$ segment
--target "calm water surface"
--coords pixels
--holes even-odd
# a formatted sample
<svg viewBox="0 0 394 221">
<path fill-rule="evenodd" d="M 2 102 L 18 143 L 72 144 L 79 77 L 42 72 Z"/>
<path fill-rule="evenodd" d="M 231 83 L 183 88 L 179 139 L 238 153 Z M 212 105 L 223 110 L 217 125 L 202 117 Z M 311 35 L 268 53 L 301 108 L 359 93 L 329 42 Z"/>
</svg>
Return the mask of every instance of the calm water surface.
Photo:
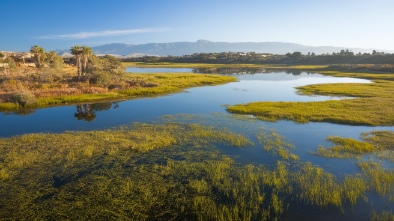
<svg viewBox="0 0 394 221">
<path fill-rule="evenodd" d="M 143 98 L 111 103 L 104 103 L 56 107 L 35 110 L 34 112 L 25 115 L 0 113 L 0 137 L 8 137 L 28 133 L 58 133 L 69 131 L 106 129 L 135 122 L 158 122 L 165 121 L 167 115 L 194 115 L 199 116 L 193 118 L 181 116 L 171 120 L 181 121 L 191 123 L 199 123 L 220 128 L 225 127 L 243 134 L 249 134 L 252 140 L 256 132 L 262 128 L 274 130 L 296 145 L 296 151 L 302 159 L 318 164 L 333 172 L 354 171 L 358 167 L 349 161 L 326 159 L 312 156 L 310 152 L 316 150 L 317 146 L 322 144 L 329 145 L 325 140 L 326 136 L 335 135 L 359 139 L 360 133 L 380 129 L 393 130 L 393 127 L 380 127 L 350 126 L 325 123 L 317 123 L 299 124 L 289 121 L 267 122 L 256 120 L 251 122 L 231 118 L 225 109 L 225 105 L 262 101 L 318 101 L 330 99 L 339 99 L 338 97 L 316 96 L 304 96 L 296 94 L 295 87 L 304 85 L 320 83 L 338 83 L 343 82 L 368 83 L 368 80 L 349 78 L 338 78 L 309 73 L 294 74 L 283 72 L 277 73 L 249 74 L 235 75 L 240 81 L 217 86 L 207 86 L 188 89 L 181 93 L 157 97 Z M 255 148 L 235 152 L 245 157 L 239 159 L 247 162 L 276 162 L 275 158 L 268 156 Z M 159 69 L 155 72 L 166 71 L 168 69 Z M 338 162 L 332 164 L 333 160 Z"/>
<path fill-rule="evenodd" d="M 304 96 L 296 94 L 296 87 L 310 84 L 325 83 L 368 83 L 368 80 L 349 78 L 339 78 L 304 72 L 295 74 L 283 72 L 276 73 L 230 74 L 237 77 L 240 81 L 217 86 L 208 86 L 188 89 L 181 93 L 157 97 L 143 98 L 113 103 L 85 104 L 86 105 L 55 107 L 35 110 L 34 112 L 23 115 L 13 113 L 5 114 L 0 112 L 0 137 L 8 137 L 27 133 L 50 132 L 60 133 L 66 131 L 104 129 L 137 122 L 158 122 L 175 121 L 191 123 L 199 123 L 219 128 L 226 127 L 233 131 L 244 134 L 256 143 L 255 134 L 263 128 L 268 129 L 273 129 L 279 134 L 284 136 L 296 146 L 295 153 L 299 155 L 302 161 L 309 161 L 340 177 L 344 174 L 351 173 L 358 171 L 356 162 L 351 160 L 340 160 L 317 157 L 310 154 L 320 145 L 329 145 L 325 140 L 326 136 L 335 135 L 359 139 L 360 133 L 383 129 L 394 131 L 394 127 L 375 127 L 339 125 L 327 123 L 317 123 L 299 124 L 289 121 L 267 122 L 255 120 L 251 116 L 249 120 L 235 118 L 225 111 L 225 105 L 262 101 L 319 101 L 339 98 L 323 96 Z M 258 148 L 251 147 L 245 149 L 223 148 L 223 151 L 231 155 L 237 155 L 240 162 L 272 165 L 276 164 L 276 158 Z M 129 72 L 135 73 L 154 72 L 192 72 L 192 69 L 150 69 L 128 68 Z M 356 206 L 355 211 L 362 213 L 362 209 Z M 381 209 L 386 209 L 389 204 Z"/>
</svg>

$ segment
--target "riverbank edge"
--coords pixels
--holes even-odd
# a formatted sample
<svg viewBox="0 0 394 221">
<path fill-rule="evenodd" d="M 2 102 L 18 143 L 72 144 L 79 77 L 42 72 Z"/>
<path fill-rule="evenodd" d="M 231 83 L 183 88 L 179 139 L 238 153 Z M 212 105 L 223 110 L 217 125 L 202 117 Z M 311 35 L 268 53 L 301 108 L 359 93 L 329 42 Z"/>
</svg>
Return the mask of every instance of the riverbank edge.
<svg viewBox="0 0 394 221">
<path fill-rule="evenodd" d="M 87 94 L 70 95 L 38 98 L 36 103 L 30 105 L 22 106 L 16 103 L 8 102 L 0 103 L 0 112 L 22 112 L 34 109 L 47 108 L 49 107 L 74 105 L 83 103 L 104 102 L 113 102 L 139 98 L 143 98 L 159 96 L 181 92 L 186 89 L 194 87 L 211 86 L 223 84 L 238 81 L 235 77 L 215 75 L 207 75 L 188 73 L 167 73 L 163 74 L 159 73 L 151 73 L 143 75 L 150 78 L 155 77 L 166 76 L 166 78 L 172 78 L 170 83 L 166 82 L 164 83 L 159 81 L 157 86 L 153 87 L 139 87 L 123 90 L 116 90 L 105 93 Z M 187 78 L 187 81 L 177 81 L 177 79 Z M 140 74 L 135 76 L 140 77 Z"/>
</svg>

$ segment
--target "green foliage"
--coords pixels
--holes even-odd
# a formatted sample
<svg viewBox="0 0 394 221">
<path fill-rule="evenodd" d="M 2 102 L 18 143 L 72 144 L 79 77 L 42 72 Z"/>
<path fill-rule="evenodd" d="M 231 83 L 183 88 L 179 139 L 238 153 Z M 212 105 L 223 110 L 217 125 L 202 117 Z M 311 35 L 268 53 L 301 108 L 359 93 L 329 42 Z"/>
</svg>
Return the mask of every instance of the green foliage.
<svg viewBox="0 0 394 221">
<path fill-rule="evenodd" d="M 382 196 L 386 196 L 390 199 L 388 200 L 394 201 L 394 170 L 392 169 L 386 169 L 382 168 L 382 166 L 376 162 L 371 161 L 373 162 L 359 162 L 358 165 L 362 170 L 366 179 L 370 189 Z"/>
<path fill-rule="evenodd" d="M 318 147 L 316 155 L 331 158 L 358 158 L 358 159 L 367 154 L 373 154 L 379 158 L 388 160 L 394 162 L 394 132 L 390 131 L 374 131 L 366 133 L 361 133 L 363 141 L 360 141 L 349 138 L 344 138 L 335 136 L 331 136 L 326 139 L 336 145 L 331 147 L 326 148 L 321 146 Z"/>
<path fill-rule="evenodd" d="M 290 153 L 290 149 L 294 149 L 294 146 L 290 143 L 286 141 L 284 137 L 281 136 L 274 131 L 272 130 L 268 132 L 263 130 L 263 132 L 259 133 L 257 136 L 259 143 L 263 145 L 263 149 L 266 151 L 271 152 L 275 155 L 279 156 L 283 159 L 287 160 L 291 159 L 292 160 L 299 160 L 299 156 L 295 154 Z"/>
<path fill-rule="evenodd" d="M 43 48 L 37 45 L 31 47 L 30 51 L 34 56 L 34 62 L 37 68 L 42 68 L 44 65 L 44 60 L 46 59 L 46 55 Z"/>
<path fill-rule="evenodd" d="M 52 68 L 53 68 L 58 71 L 62 71 L 61 70 L 64 64 L 64 61 L 62 57 L 58 55 L 55 51 L 51 51 L 46 53 L 46 57 L 45 61 L 51 69 Z"/>
<path fill-rule="evenodd" d="M 89 65 L 86 72 L 88 73 L 89 77 L 89 82 L 93 84 L 101 85 L 102 86 L 107 87 L 111 85 L 119 84 L 122 80 L 122 75 L 125 74 L 125 69 L 122 65 L 120 61 L 116 58 L 112 56 L 108 55 L 101 57 L 97 57 L 93 55 L 89 59 Z"/>
<path fill-rule="evenodd" d="M 37 101 L 36 97 L 34 94 L 27 90 L 21 90 L 13 94 L 11 100 L 15 103 L 16 103 L 23 107 L 29 106 L 35 104 Z"/>
<path fill-rule="evenodd" d="M 256 102 L 243 105 L 228 106 L 227 110 L 232 113 L 245 114 L 252 114 L 261 119 L 269 121 L 275 121 L 281 119 L 292 120 L 301 123 L 306 123 L 310 121 L 319 122 L 328 122 L 342 124 L 354 125 L 385 126 L 394 125 L 394 112 L 391 107 L 394 102 L 394 97 L 392 91 L 394 87 L 393 75 L 381 74 L 357 74 L 335 73 L 323 73 L 338 76 L 347 76 L 374 79 L 375 83 L 367 84 L 324 84 L 305 86 L 297 89 L 302 93 L 309 95 L 314 94 L 332 96 L 340 96 L 359 97 L 354 99 L 333 100 L 318 102 Z"/>
<path fill-rule="evenodd" d="M 349 138 L 344 138 L 335 136 L 331 136 L 327 138 L 327 140 L 335 144 L 336 144 L 336 146 L 328 147 L 330 148 L 319 147 L 317 153 L 318 155 L 331 158 L 356 158 L 362 156 L 363 154 L 372 153 L 376 151 L 375 147 L 371 144 L 366 142 L 359 141 Z"/>
</svg>

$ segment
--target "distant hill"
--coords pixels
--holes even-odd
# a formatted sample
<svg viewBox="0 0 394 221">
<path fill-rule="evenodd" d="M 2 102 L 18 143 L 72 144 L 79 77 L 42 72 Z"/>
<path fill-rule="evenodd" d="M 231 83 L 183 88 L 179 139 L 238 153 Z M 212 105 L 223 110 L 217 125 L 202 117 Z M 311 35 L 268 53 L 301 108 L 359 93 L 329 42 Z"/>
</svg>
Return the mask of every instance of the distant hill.
<svg viewBox="0 0 394 221">
<path fill-rule="evenodd" d="M 150 55 L 163 56 L 170 55 L 175 56 L 188 55 L 196 53 L 234 52 L 252 52 L 261 53 L 282 54 L 291 53 L 297 51 L 306 54 L 309 52 L 317 54 L 323 54 L 327 53 L 338 52 L 344 49 L 348 49 L 355 53 L 371 53 L 374 49 L 352 48 L 327 46 L 321 46 L 315 47 L 292 43 L 274 42 L 240 42 L 236 43 L 222 42 L 213 42 L 205 40 L 199 40 L 195 42 L 184 42 L 162 43 L 153 43 L 134 45 L 130 44 L 116 43 L 93 47 L 92 47 L 94 54 L 108 54 L 124 56 L 135 56 Z M 394 51 L 383 50 L 375 49 L 376 50 L 380 52 L 394 53 Z M 62 53 L 70 50 L 60 50 L 57 52 Z"/>
</svg>

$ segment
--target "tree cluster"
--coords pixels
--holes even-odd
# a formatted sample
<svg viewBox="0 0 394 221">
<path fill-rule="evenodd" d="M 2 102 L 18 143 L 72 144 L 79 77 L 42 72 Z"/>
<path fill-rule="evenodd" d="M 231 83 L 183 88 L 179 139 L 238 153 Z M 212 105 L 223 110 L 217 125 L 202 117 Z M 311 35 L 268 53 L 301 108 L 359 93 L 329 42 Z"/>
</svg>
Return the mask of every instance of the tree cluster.
<svg viewBox="0 0 394 221">
<path fill-rule="evenodd" d="M 203 63 L 240 64 L 246 63 L 255 64 L 275 64 L 298 65 L 320 65 L 343 64 L 394 64 L 394 54 L 387 54 L 380 52 L 373 51 L 372 53 L 356 54 L 348 50 L 342 50 L 338 53 L 317 55 L 314 53 L 303 54 L 299 52 L 288 53 L 284 55 L 278 55 L 262 53 L 257 53 L 251 52 L 247 53 L 239 52 L 205 53 L 196 53 L 192 55 L 176 56 L 170 56 L 158 57 L 148 56 L 137 58 L 131 58 L 123 59 L 123 61 L 144 62 L 150 63 L 155 62 Z"/>
</svg>

